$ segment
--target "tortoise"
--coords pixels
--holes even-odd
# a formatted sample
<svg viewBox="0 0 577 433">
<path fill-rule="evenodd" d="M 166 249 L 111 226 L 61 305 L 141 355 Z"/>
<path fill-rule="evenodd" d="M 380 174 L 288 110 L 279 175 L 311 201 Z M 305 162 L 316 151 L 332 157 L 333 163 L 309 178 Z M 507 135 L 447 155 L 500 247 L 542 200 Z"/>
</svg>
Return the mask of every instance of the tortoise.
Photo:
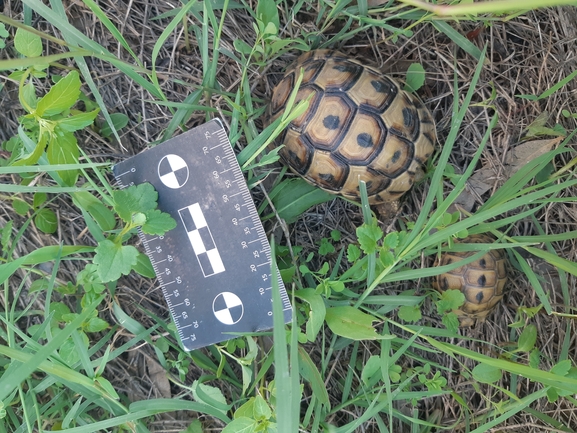
<svg viewBox="0 0 577 433">
<path fill-rule="evenodd" d="M 375 205 L 396 201 L 413 185 L 416 175 L 432 154 L 436 137 L 435 125 L 431 113 L 416 96 L 403 90 L 395 80 L 376 69 L 334 50 L 317 50 L 304 53 L 287 70 L 281 81 L 275 86 L 269 108 L 269 124 L 283 114 L 301 69 L 304 75 L 294 103 L 310 97 L 308 109 L 289 124 L 280 137 L 283 146 L 279 152 L 280 158 L 290 169 L 310 183 L 325 190 L 356 202 L 360 202 L 359 180 L 366 181 L 369 203 Z"/>
<path fill-rule="evenodd" d="M 508 262 L 504 250 L 492 249 L 476 260 L 445 273 L 436 276 L 433 282 L 433 287 L 441 292 L 452 289 L 461 291 L 465 297 L 465 302 L 459 309 L 454 311 L 459 318 L 462 327 L 473 326 L 477 320 L 482 321 L 493 311 L 498 303 L 503 297 L 505 286 L 508 280 L 507 273 Z M 436 264 L 442 266 L 461 261 L 477 253 L 475 250 L 465 252 L 444 252 Z M 494 239 L 486 234 L 475 234 L 455 242 L 460 243 L 494 243 Z"/>
</svg>

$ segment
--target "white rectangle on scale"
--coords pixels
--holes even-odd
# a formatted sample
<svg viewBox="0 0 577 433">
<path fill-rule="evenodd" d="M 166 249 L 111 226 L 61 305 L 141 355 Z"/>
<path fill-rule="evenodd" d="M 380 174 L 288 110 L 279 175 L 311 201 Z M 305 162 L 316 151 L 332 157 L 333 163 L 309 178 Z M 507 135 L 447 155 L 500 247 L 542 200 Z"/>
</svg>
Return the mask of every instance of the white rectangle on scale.
<svg viewBox="0 0 577 433">
<path fill-rule="evenodd" d="M 194 203 L 178 211 L 189 240 L 201 269 L 205 278 L 225 271 L 224 263 L 216 246 L 214 240 L 199 203 Z"/>
</svg>

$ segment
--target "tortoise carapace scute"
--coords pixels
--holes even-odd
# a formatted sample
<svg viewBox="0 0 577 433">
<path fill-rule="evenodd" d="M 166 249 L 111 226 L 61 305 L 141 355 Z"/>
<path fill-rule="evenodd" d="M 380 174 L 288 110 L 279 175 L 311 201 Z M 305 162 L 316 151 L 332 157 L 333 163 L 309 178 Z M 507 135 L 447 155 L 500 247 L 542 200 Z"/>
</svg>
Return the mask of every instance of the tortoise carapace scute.
<svg viewBox="0 0 577 433">
<path fill-rule="evenodd" d="M 359 180 L 366 182 L 370 204 L 379 204 L 398 199 L 413 186 L 416 174 L 433 152 L 436 134 L 434 121 L 429 111 L 417 97 L 401 89 L 397 82 L 374 68 L 365 65 L 336 51 L 318 50 L 301 55 L 274 89 L 269 109 L 269 124 L 283 114 L 302 67 L 304 73 L 294 104 L 309 98 L 309 108 L 290 123 L 282 135 L 279 144 L 285 145 L 279 152 L 282 161 L 307 181 L 325 190 L 355 201 L 360 201 Z"/>
<path fill-rule="evenodd" d="M 433 281 L 434 288 L 441 292 L 448 290 L 459 290 L 465 295 L 465 302 L 459 309 L 454 311 L 459 318 L 462 326 L 472 326 L 476 320 L 484 320 L 503 297 L 505 287 L 508 279 L 507 272 L 507 257 L 502 249 L 491 249 L 484 255 L 476 260 L 445 273 L 436 276 Z M 463 260 L 477 253 L 477 251 L 468 251 L 464 252 L 444 252 L 438 261 L 437 266 L 449 265 Z M 475 234 L 455 242 L 458 243 L 482 243 L 491 244 L 496 241 L 490 236 L 485 234 Z"/>
</svg>

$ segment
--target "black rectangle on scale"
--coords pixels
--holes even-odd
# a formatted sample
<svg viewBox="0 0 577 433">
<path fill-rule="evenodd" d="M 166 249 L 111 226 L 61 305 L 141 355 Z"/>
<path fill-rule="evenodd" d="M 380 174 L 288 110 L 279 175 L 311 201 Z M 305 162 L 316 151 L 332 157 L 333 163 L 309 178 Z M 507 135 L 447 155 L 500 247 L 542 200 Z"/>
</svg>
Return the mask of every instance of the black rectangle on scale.
<svg viewBox="0 0 577 433">
<path fill-rule="evenodd" d="M 184 348 L 191 350 L 233 338 L 231 333 L 263 331 L 272 327 L 272 300 L 271 255 L 270 246 L 236 157 L 220 120 L 215 119 L 113 166 L 113 172 L 121 187 L 148 182 L 158 191 L 158 209 L 170 214 L 178 225 L 163 236 L 153 236 L 140 233 L 141 240 L 152 263 Z M 282 281 L 278 276 L 278 284 L 283 305 L 285 323 L 291 320 L 292 308 Z"/>
</svg>

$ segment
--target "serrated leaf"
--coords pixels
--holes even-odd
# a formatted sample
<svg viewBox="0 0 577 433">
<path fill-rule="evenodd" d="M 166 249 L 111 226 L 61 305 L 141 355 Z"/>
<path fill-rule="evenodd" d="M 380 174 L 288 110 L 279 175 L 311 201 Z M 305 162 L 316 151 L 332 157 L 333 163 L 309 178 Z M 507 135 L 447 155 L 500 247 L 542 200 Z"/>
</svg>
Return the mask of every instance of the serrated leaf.
<svg viewBox="0 0 577 433">
<path fill-rule="evenodd" d="M 56 214 L 50 209 L 45 208 L 38 211 L 34 219 L 34 222 L 37 228 L 44 233 L 49 234 L 55 233 L 58 227 L 58 222 Z"/>
<path fill-rule="evenodd" d="M 347 248 L 347 260 L 351 263 L 353 263 L 359 259 L 361 255 L 361 251 L 359 247 L 357 245 L 353 244 L 349 244 Z"/>
<path fill-rule="evenodd" d="M 465 296 L 460 290 L 450 289 L 442 293 L 441 298 L 437 303 L 438 310 L 441 314 L 446 311 L 458 309 L 465 301 Z"/>
<path fill-rule="evenodd" d="M 92 317 L 85 326 L 84 328 L 86 332 L 98 332 L 102 331 L 106 329 L 110 326 L 106 321 L 97 317 Z"/>
<path fill-rule="evenodd" d="M 406 78 L 406 85 L 404 86 L 404 90 L 410 92 L 414 92 L 422 87 L 425 81 L 425 71 L 422 65 L 418 63 L 412 63 L 409 67 L 407 71 Z"/>
<path fill-rule="evenodd" d="M 14 37 L 14 46 L 18 52 L 26 57 L 39 57 L 42 53 L 43 48 L 41 38 L 37 35 L 26 30 L 22 28 L 18 28 Z"/>
<path fill-rule="evenodd" d="M 57 127 L 64 131 L 71 132 L 83 129 L 93 123 L 100 109 L 96 109 L 90 112 L 84 112 L 72 115 L 62 119 L 58 120 Z"/>
<path fill-rule="evenodd" d="M 157 204 L 158 194 L 152 185 L 148 183 L 144 183 L 139 185 L 134 185 L 124 189 L 113 192 L 114 209 L 124 222 L 128 223 L 132 223 L 132 217 L 133 213 L 143 212 L 143 213 L 156 208 Z"/>
<path fill-rule="evenodd" d="M 414 306 L 404 305 L 399 308 L 398 314 L 399 318 L 407 322 L 416 322 L 422 318 L 422 314 L 420 309 L 418 306 Z"/>
<path fill-rule="evenodd" d="M 460 324 L 459 320 L 457 316 L 454 312 L 450 312 L 445 314 L 442 316 L 442 322 L 448 330 L 454 333 L 457 333 Z"/>
<path fill-rule="evenodd" d="M 354 340 L 372 340 L 384 337 L 378 335 L 372 324 L 377 320 L 375 317 L 360 311 L 354 307 L 348 306 L 341 306 L 326 309 L 326 323 L 334 334 Z"/>
<path fill-rule="evenodd" d="M 77 101 L 80 94 L 80 87 L 81 85 L 78 72 L 76 71 L 71 71 L 63 78 L 58 81 L 50 90 L 47 94 L 38 101 L 36 108 L 36 115 L 43 117 L 52 116 L 60 113 L 72 107 Z"/>
<path fill-rule="evenodd" d="M 161 211 L 157 209 L 145 212 L 146 221 L 141 228 L 144 233 L 148 234 L 152 234 L 161 235 L 176 227 L 176 221 L 172 218 L 170 214 Z"/>
<path fill-rule="evenodd" d="M 528 352 L 533 349 L 537 339 L 537 329 L 535 325 L 529 324 L 523 330 L 520 336 L 519 335 L 518 346 L 517 351 Z"/>
<path fill-rule="evenodd" d="M 571 369 L 571 360 L 565 360 L 561 361 L 552 367 L 551 372 L 553 373 L 562 376 L 566 376 L 569 372 Z"/>
<path fill-rule="evenodd" d="M 366 254 L 371 254 L 375 252 L 377 247 L 377 243 L 383 236 L 383 231 L 379 227 L 375 225 L 371 225 L 363 224 L 356 229 L 356 234 L 359 241 L 360 247 Z"/>
<path fill-rule="evenodd" d="M 502 370 L 498 368 L 488 364 L 480 363 L 472 370 L 473 378 L 477 381 L 481 383 L 488 383 L 486 384 L 494 383 L 500 380 L 502 376 Z"/>
<path fill-rule="evenodd" d="M 128 245 L 120 245 L 108 240 L 101 241 L 95 249 L 96 254 L 94 257 L 93 262 L 98 265 L 98 275 L 103 283 L 118 280 L 123 275 L 129 274 L 133 266 L 137 263 L 139 252 L 135 247 Z"/>
</svg>

